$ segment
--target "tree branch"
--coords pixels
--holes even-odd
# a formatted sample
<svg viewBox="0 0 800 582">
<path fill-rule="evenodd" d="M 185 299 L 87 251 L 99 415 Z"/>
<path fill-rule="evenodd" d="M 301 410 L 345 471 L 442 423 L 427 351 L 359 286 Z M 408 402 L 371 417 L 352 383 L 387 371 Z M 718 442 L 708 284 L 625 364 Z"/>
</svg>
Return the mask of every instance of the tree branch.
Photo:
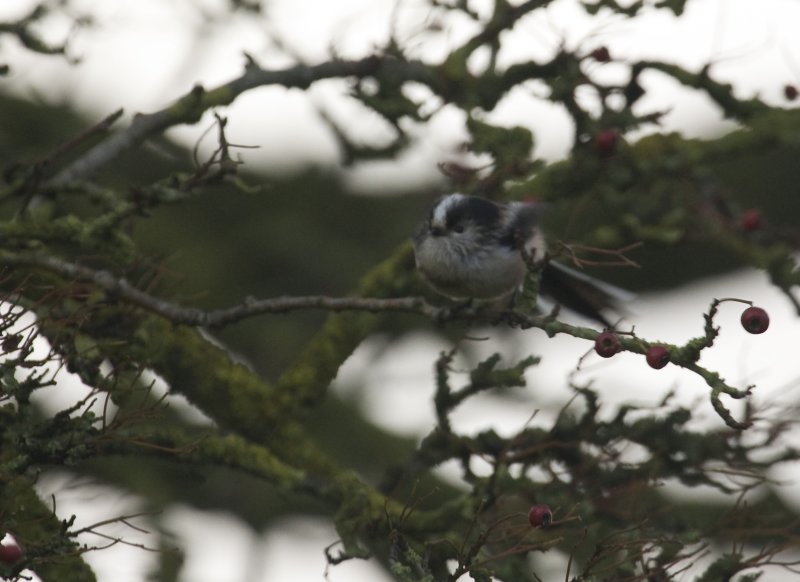
<svg viewBox="0 0 800 582">
<path fill-rule="evenodd" d="M 157 112 L 137 115 L 126 129 L 111 136 L 97 145 L 58 174 L 47 185 L 51 187 L 59 187 L 91 175 L 126 151 L 138 146 L 146 140 L 176 125 L 196 123 L 207 109 L 231 104 L 238 96 L 246 91 L 260 86 L 279 85 L 288 88 L 306 89 L 317 80 L 346 77 L 363 77 L 377 74 L 382 69 L 389 68 L 388 74 L 400 74 L 406 81 L 417 80 L 429 85 L 435 82 L 428 68 L 419 61 L 403 61 L 377 56 L 371 56 L 358 60 L 333 60 L 315 65 L 298 65 L 282 70 L 264 70 L 250 61 L 241 76 L 215 88 L 207 90 L 198 85 L 186 94 Z"/>
<path fill-rule="evenodd" d="M 52 256 L 39 253 L 21 253 L 16 255 L 6 254 L 0 257 L 0 264 L 39 267 L 69 279 L 91 283 L 126 302 L 140 307 L 163 317 L 174 323 L 192 326 L 220 327 L 254 316 L 264 314 L 280 314 L 299 310 L 318 309 L 337 312 L 344 311 L 391 312 L 414 313 L 433 318 L 440 317 L 447 309 L 434 307 L 420 297 L 388 298 L 310 296 L 286 296 L 264 299 L 247 298 L 243 303 L 226 308 L 207 311 L 197 308 L 183 306 L 139 289 L 123 278 L 119 278 L 107 270 L 97 270 Z"/>
<path fill-rule="evenodd" d="M 487 307 L 467 307 L 455 308 L 434 306 L 421 297 L 392 297 L 388 298 L 368 297 L 288 296 L 264 299 L 247 299 L 242 303 L 226 308 L 208 311 L 178 304 L 140 290 L 123 278 L 118 278 L 108 271 L 96 270 L 41 253 L 14 254 L 0 255 L 0 264 L 43 268 L 64 277 L 91 283 L 125 301 L 157 314 L 173 323 L 194 326 L 219 327 L 257 315 L 285 313 L 298 310 L 317 309 L 336 312 L 355 311 L 374 313 L 396 312 L 420 315 L 440 323 L 455 320 L 474 322 L 482 321 L 492 324 L 502 323 L 521 329 L 539 328 L 549 335 L 565 334 L 594 342 L 600 332 L 591 328 L 576 326 L 558 320 L 552 315 L 530 315 L 512 309 L 501 311 Z M 748 396 L 753 386 L 740 390 L 725 383 L 718 374 L 696 364 L 697 352 L 712 345 L 717 332 L 710 324 L 720 300 L 715 300 L 706 319 L 706 336 L 690 341 L 684 347 L 670 346 L 670 353 L 679 354 L 683 351 L 692 355 L 673 359 L 673 363 L 693 372 L 702 378 L 712 390 L 711 399 L 714 408 L 730 427 L 740 429 L 746 428 L 747 424 L 736 421 L 718 398 L 723 393 L 735 399 L 740 399 Z M 622 349 L 644 355 L 651 343 L 634 336 L 619 338 Z"/>
</svg>

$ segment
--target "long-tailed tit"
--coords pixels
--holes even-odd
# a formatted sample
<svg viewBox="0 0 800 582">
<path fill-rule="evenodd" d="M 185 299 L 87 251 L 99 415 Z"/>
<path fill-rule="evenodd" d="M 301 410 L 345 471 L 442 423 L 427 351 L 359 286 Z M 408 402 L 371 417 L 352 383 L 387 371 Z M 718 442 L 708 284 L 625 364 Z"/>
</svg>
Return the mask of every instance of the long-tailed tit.
<svg viewBox="0 0 800 582">
<path fill-rule="evenodd" d="M 544 238 L 538 226 L 542 206 L 519 202 L 500 204 L 482 198 L 456 193 L 439 198 L 413 238 L 413 243 L 417 268 L 430 285 L 441 294 L 454 299 L 476 299 L 499 300 L 509 298 L 522 286 L 527 270 L 522 248 L 536 261 L 544 257 L 546 248 Z M 625 292 L 550 260 L 545 264 L 541 275 L 540 290 L 558 303 L 609 327 L 609 323 L 601 311 L 614 308 L 623 297 Z"/>
</svg>

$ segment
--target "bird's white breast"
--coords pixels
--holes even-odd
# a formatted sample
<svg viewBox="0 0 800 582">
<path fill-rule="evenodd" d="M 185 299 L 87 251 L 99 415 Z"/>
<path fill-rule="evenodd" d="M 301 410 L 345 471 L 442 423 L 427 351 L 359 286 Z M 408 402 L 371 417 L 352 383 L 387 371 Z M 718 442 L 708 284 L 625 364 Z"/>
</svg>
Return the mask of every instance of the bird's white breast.
<svg viewBox="0 0 800 582">
<path fill-rule="evenodd" d="M 523 281 L 526 269 L 525 265 L 519 252 L 507 247 L 481 247 L 471 251 L 464 248 L 448 237 L 426 237 L 415 245 L 417 268 L 434 287 L 443 294 L 453 298 L 468 298 L 491 299 L 505 296 L 514 292 Z"/>
</svg>

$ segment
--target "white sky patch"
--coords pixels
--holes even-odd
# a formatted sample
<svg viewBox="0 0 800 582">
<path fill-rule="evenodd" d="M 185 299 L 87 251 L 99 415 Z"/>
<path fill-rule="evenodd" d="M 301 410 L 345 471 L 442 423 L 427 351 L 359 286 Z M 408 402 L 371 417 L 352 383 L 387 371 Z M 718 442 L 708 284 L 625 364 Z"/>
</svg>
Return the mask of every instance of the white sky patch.
<svg viewBox="0 0 800 582">
<path fill-rule="evenodd" d="M 311 64 L 328 58 L 332 47 L 341 57 L 360 58 L 381 45 L 392 31 L 409 46 L 409 54 L 437 62 L 477 30 L 464 16 L 446 21 L 420 1 L 407 0 L 396 9 L 393 0 L 336 2 L 276 0 L 269 4 L 266 19 L 250 19 L 237 15 L 215 20 L 205 19 L 187 5 L 146 0 L 134 3 L 99 3 L 82 0 L 80 4 L 97 14 L 98 25 L 75 36 L 75 54 L 83 60 L 74 66 L 61 59 L 28 54 L 8 39 L 2 44 L 4 61 L 15 65 L 11 75 L 2 81 L 6 89 L 56 102 L 68 100 L 96 120 L 122 106 L 128 119 L 135 113 L 160 109 L 198 83 L 211 88 L 241 74 L 245 51 L 265 66 L 286 67 L 297 57 Z M 589 18 L 574 0 L 562 0 L 527 16 L 503 38 L 500 66 L 532 58 L 545 61 L 563 47 L 585 54 L 597 46 L 607 46 L 613 58 L 625 62 L 640 58 L 667 59 L 696 71 L 711 61 L 714 79 L 733 82 L 740 97 L 760 96 L 770 103 L 786 105 L 782 92 L 785 83 L 800 83 L 800 47 L 794 27 L 800 19 L 800 5 L 793 1 L 697 0 L 688 3 L 686 13 L 678 19 L 665 10 L 649 11 L 630 21 L 603 12 L 597 19 Z M 237 152 L 246 163 L 280 173 L 299 171 L 309 165 L 333 167 L 341 161 L 338 146 L 318 111 L 345 107 L 346 82 L 335 91 L 292 92 L 277 88 L 252 91 L 221 111 L 229 120 L 229 140 L 259 147 Z M 462 123 L 437 125 L 414 137 L 414 147 L 396 161 L 362 163 L 347 172 L 347 181 L 365 192 L 415 190 L 441 180 L 436 164 L 453 156 L 465 133 Z M 679 131 L 692 138 L 733 127 L 705 95 L 685 89 L 661 73 L 645 72 L 641 79 L 648 93 L 637 103 L 636 112 L 666 111 L 662 127 L 643 128 L 627 136 L 632 139 L 656 131 Z M 572 144 L 572 124 L 562 107 L 541 99 L 548 91 L 534 80 L 510 92 L 486 119 L 505 125 L 523 125 L 535 131 L 535 154 L 549 161 L 566 156 Z M 386 126 L 366 113 L 343 124 L 356 143 L 385 143 Z M 208 114 L 200 124 L 173 129 L 168 134 L 191 148 L 212 121 Z M 618 64 L 585 63 L 604 82 L 626 74 Z M 32 1 L 0 5 L 0 18 L 21 13 L 16 6 L 33 5 Z M 43 28 L 47 38 L 59 39 L 65 23 L 57 22 Z M 207 1 L 203 5 L 207 14 L 221 14 L 227 3 Z M 594 97 L 581 89 L 578 96 L 588 105 Z M 485 13 L 490 3 L 470 3 Z"/>
<path fill-rule="evenodd" d="M 98 26 L 76 36 L 73 54 L 82 60 L 74 66 L 60 58 L 31 55 L 10 38 L 0 37 L 1 60 L 13 66 L 10 76 L 0 79 L 3 90 L 52 103 L 69 102 L 94 121 L 121 107 L 127 112 L 120 128 L 136 113 L 161 109 L 199 83 L 210 88 L 240 75 L 248 52 L 265 67 L 290 67 L 295 55 L 312 64 L 329 58 L 331 46 L 343 57 L 364 57 L 388 37 L 393 0 L 271 0 L 267 22 L 234 17 L 215 23 L 200 18 L 189 3 L 157 0 L 106 2 L 82 0 L 79 4 L 97 16 Z M 734 84 L 739 97 L 759 96 L 771 104 L 787 106 L 782 94 L 785 83 L 800 83 L 799 3 L 795 0 L 693 0 L 679 19 L 659 10 L 630 21 L 608 16 L 591 21 L 572 0 L 561 0 L 527 18 L 503 38 L 500 64 L 551 58 L 562 45 L 579 52 L 606 45 L 613 58 L 628 62 L 641 58 L 664 59 L 697 70 L 712 61 L 711 77 Z M 800 368 L 794 365 L 800 325 L 788 302 L 756 272 L 743 271 L 664 294 L 640 297 L 633 306 L 637 334 L 680 344 L 702 332 L 702 317 L 713 297 L 736 296 L 754 300 L 771 314 L 771 328 L 761 336 L 746 335 L 737 321 L 741 310 L 735 304 L 723 304 L 717 321 L 723 330 L 714 347 L 703 352 L 702 364 L 718 371 L 735 387 L 755 382 L 754 401 L 797 403 Z M 271 87 L 250 91 L 219 112 L 229 118 L 229 140 L 259 148 L 237 151 L 250 166 L 275 171 L 299 171 L 309 165 L 336 167 L 342 158 L 335 139 L 319 115 L 322 109 L 342 124 L 356 143 L 386 144 L 393 134 L 383 121 L 347 101 L 347 82 L 325 81 L 307 93 Z M 189 544 L 185 580 L 241 581 L 246 563 L 252 580 L 322 581 L 325 570 L 322 549 L 337 538 L 328 523 L 301 519 L 257 537 L 232 516 L 182 509 L 169 516 L 177 533 Z M 370 420 L 402 434 L 426 434 L 433 426 L 433 364 L 440 350 L 451 347 L 429 333 L 410 335 L 385 354 L 365 343 L 342 369 L 336 389 L 359 399 Z M 543 361 L 528 372 L 529 386 L 506 397 L 488 394 L 467 402 L 452 415 L 456 429 L 472 432 L 493 428 L 513 434 L 539 409 L 532 422 L 546 423 L 571 396 L 564 380 L 591 345 L 586 341 L 531 332 L 513 335 L 513 344 L 499 344 L 510 363 L 512 352 L 541 354 Z M 419 91 L 409 94 L 434 115 L 429 126 L 410 127 L 416 145 L 399 160 L 361 164 L 345 172 L 346 181 L 364 191 L 417 189 L 442 179 L 436 164 L 456 157 L 466 137 L 463 115 Z M 676 389 L 678 401 L 697 406 L 693 426 L 719 427 L 721 422 L 708 403 L 708 387 L 695 376 L 672 365 L 652 371 L 641 356 L 621 354 L 606 362 L 589 356 L 577 377 L 599 391 L 605 416 L 623 402 L 656 403 L 669 389 Z M 550 161 L 568 153 L 574 128 L 562 107 L 546 101 L 549 89 L 542 82 L 530 82 L 511 91 L 486 118 L 493 123 L 528 126 L 535 134 L 535 155 Z M 658 130 L 694 137 L 731 128 L 708 98 L 658 73 L 648 71 L 640 78 L 648 93 L 637 103 L 636 112 L 666 111 L 662 127 L 637 130 L 629 139 Z M 407 1 L 399 12 L 398 38 L 410 48 L 408 54 L 436 62 L 474 33 L 477 27 L 462 16 L 434 31 L 423 29 L 438 18 L 419 2 Z M 130 511 L 137 499 L 88 483 L 73 488 L 69 475 L 53 474 L 39 483 L 43 498 L 55 491 L 61 514 L 75 513 L 88 522 Z M 86 556 L 102 581 L 143 580 L 151 555 L 122 545 Z M 388 580 L 373 564 L 354 561 L 330 569 L 330 580 Z M 800 506 L 797 491 L 800 469 L 796 464 L 777 467 L 770 472 L 785 484 L 780 490 L 790 503 Z M 208 113 L 199 124 L 172 129 L 168 135 L 191 148 L 213 121 Z M 53 410 L 81 396 L 61 384 L 41 396 Z M 19 17 L 36 1 L 0 2 L 0 19 Z M 590 72 L 605 82 L 620 81 L 621 66 L 593 64 Z M 43 28 L 47 39 L 58 41 L 65 25 L 61 19 Z M 202 6 L 210 14 L 224 10 L 228 2 L 208 0 Z M 735 416 L 741 415 L 741 404 L 722 397 Z M 479 53 L 470 66 L 480 70 L 488 57 Z M 591 106 L 594 96 L 580 89 L 581 102 Z M 364 386 L 352 387 L 347 382 L 363 376 Z M 213 140 L 205 140 L 200 152 L 213 150 Z M 786 579 L 778 575 L 761 578 L 769 582 Z M 488 3 L 469 3 L 485 12 Z M 499 349 L 488 341 L 483 350 Z"/>
</svg>

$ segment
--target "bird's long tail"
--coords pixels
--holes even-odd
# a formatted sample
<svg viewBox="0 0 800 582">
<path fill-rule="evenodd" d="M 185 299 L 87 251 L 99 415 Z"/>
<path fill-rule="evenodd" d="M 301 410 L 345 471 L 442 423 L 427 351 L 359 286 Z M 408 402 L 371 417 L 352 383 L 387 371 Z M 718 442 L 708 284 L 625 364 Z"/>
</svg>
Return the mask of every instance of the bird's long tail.
<svg viewBox="0 0 800 582">
<path fill-rule="evenodd" d="M 624 305 L 633 299 L 633 294 L 556 262 L 550 261 L 544 268 L 541 276 L 540 291 L 557 303 L 570 310 L 602 324 L 606 327 L 613 327 L 606 314 L 614 314 L 616 320 L 625 314 Z"/>
</svg>

